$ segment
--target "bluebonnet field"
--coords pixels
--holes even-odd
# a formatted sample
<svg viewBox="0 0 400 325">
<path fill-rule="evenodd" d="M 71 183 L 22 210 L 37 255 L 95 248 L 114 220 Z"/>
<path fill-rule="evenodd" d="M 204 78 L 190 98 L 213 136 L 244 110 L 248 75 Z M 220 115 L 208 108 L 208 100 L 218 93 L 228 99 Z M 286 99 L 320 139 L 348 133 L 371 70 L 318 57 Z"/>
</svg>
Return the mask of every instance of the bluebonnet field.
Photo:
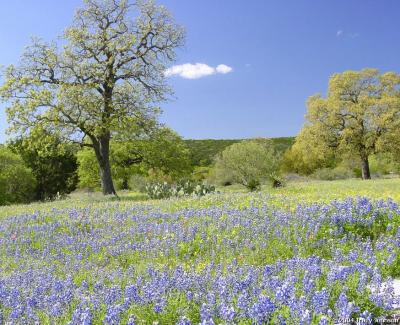
<svg viewBox="0 0 400 325">
<path fill-rule="evenodd" d="M 330 203 L 286 204 L 285 198 L 273 199 L 266 194 L 218 194 L 199 199 L 187 199 L 141 203 L 112 202 L 88 204 L 79 208 L 65 208 L 54 203 L 54 208 L 33 213 L 10 216 L 0 219 L 0 324 L 119 324 L 239 324 L 332 324 L 339 319 L 362 317 L 367 320 L 382 316 L 390 317 L 399 307 L 399 298 L 394 291 L 393 280 L 400 278 L 400 207 L 392 200 L 372 200 L 361 198 L 337 200 Z"/>
</svg>

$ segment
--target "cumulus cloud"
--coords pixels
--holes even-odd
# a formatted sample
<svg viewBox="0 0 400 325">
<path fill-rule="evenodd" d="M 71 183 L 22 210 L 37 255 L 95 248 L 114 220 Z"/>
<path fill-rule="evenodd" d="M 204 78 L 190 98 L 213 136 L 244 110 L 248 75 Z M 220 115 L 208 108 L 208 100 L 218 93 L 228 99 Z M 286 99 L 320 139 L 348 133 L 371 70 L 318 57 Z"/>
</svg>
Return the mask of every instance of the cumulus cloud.
<svg viewBox="0 0 400 325">
<path fill-rule="evenodd" d="M 196 79 L 207 76 L 219 73 L 220 74 L 226 74 L 232 71 L 233 69 L 225 64 L 221 64 L 216 67 L 215 68 L 203 63 L 197 63 L 193 64 L 189 63 L 185 63 L 187 64 L 176 65 L 169 68 L 165 71 L 165 76 L 169 77 L 171 76 L 178 75 L 183 78 L 190 79 Z"/>
<path fill-rule="evenodd" d="M 216 67 L 216 71 L 217 73 L 226 74 L 232 71 L 233 69 L 230 67 L 224 64 L 221 64 Z"/>
</svg>

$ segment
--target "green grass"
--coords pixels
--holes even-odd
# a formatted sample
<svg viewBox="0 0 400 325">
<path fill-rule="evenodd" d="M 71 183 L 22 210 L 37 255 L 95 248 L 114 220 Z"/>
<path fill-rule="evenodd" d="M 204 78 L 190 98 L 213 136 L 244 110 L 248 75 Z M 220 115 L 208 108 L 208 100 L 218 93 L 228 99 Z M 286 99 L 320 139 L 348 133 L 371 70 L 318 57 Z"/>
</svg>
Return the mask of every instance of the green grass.
<svg viewBox="0 0 400 325">
<path fill-rule="evenodd" d="M 0 218 L 14 215 L 29 214 L 38 211 L 42 211 L 44 212 L 52 210 L 54 208 L 60 209 L 85 207 L 94 204 L 100 206 L 115 202 L 119 202 L 123 205 L 131 205 L 135 203 L 139 203 L 147 200 L 147 196 L 145 194 L 134 192 L 123 192 L 119 193 L 119 198 L 112 196 L 104 196 L 100 193 L 76 192 L 69 195 L 66 199 L 54 201 L 42 202 L 36 202 L 28 204 L 24 204 L 5 206 L 0 206 Z"/>
<path fill-rule="evenodd" d="M 191 161 L 194 166 L 209 166 L 214 162 L 215 156 L 223 151 L 227 147 L 233 144 L 245 140 L 243 139 L 205 139 L 201 140 L 184 140 L 190 152 Z M 277 138 L 271 138 L 275 148 L 278 152 L 282 153 L 292 146 L 294 142 L 295 138 L 293 137 L 279 137 Z"/>
<path fill-rule="evenodd" d="M 391 179 L 380 179 L 366 180 L 356 179 L 329 181 L 320 181 L 314 180 L 304 181 L 288 182 L 285 187 L 274 189 L 267 185 L 262 186 L 262 192 L 267 193 L 273 196 L 280 196 L 289 198 L 301 202 L 328 202 L 337 199 L 342 199 L 351 196 L 364 196 L 377 199 L 386 199 L 390 197 L 396 201 L 400 201 L 400 178 L 395 178 Z M 222 192 L 231 193 L 246 192 L 245 187 L 237 184 L 225 187 L 219 187 L 218 190 Z"/>
<path fill-rule="evenodd" d="M 244 206 L 256 201 L 263 196 L 267 195 L 270 196 L 269 204 L 275 204 L 281 206 L 293 207 L 303 203 L 328 202 L 337 199 L 342 199 L 349 197 L 363 196 L 375 199 L 384 199 L 391 198 L 400 203 L 400 178 L 393 179 L 376 179 L 365 181 L 357 179 L 330 181 L 313 181 L 291 182 L 287 183 L 283 188 L 274 189 L 269 186 L 263 186 L 261 193 L 248 193 L 244 186 L 236 185 L 217 188 L 223 195 L 213 196 L 208 196 L 200 199 L 196 198 L 184 198 L 169 200 L 167 205 L 163 200 L 159 202 L 160 208 L 168 209 L 179 209 L 185 207 L 206 207 L 214 205 L 222 205 L 226 201 L 226 197 L 231 196 L 230 201 L 239 206 Z M 146 195 L 134 192 L 121 192 L 119 201 L 116 197 L 105 197 L 98 193 L 92 193 L 78 192 L 70 195 L 69 199 L 53 202 L 41 202 L 23 205 L 16 205 L 0 207 L 0 218 L 15 215 L 32 213 L 36 211 L 49 211 L 55 207 L 59 209 L 75 207 L 83 207 L 94 204 L 98 207 L 106 206 L 108 204 L 118 202 L 119 207 L 127 207 L 138 204 L 148 203 Z"/>
</svg>

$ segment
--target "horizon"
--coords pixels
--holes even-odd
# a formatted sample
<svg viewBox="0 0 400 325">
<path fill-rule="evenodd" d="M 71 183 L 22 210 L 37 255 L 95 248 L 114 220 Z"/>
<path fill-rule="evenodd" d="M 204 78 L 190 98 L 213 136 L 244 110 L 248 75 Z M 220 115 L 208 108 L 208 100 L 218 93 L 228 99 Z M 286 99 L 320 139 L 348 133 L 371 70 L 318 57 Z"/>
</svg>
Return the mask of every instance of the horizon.
<svg viewBox="0 0 400 325">
<path fill-rule="evenodd" d="M 259 137 L 295 137 L 303 125 L 307 98 L 313 94 L 326 92 L 329 78 L 333 73 L 370 67 L 385 71 L 400 71 L 400 44 L 395 42 L 400 25 L 397 15 L 400 5 L 397 1 L 374 2 L 357 0 L 350 2 L 343 0 L 325 4 L 315 0 L 298 3 L 286 1 L 254 1 L 243 6 L 239 1 L 223 1 L 216 3 L 211 0 L 196 3 L 161 0 L 156 3 L 165 5 L 187 32 L 186 46 L 178 52 L 178 60 L 166 73 L 175 92 L 175 100 L 161 105 L 163 113 L 159 119 L 180 134 L 185 139 L 201 140 L 244 139 Z M 81 0 L 72 0 L 67 3 L 56 3 L 50 0 L 41 0 L 34 3 L 5 3 L 0 14 L 0 43 L 2 48 L 7 50 L 0 53 L 0 65 L 16 64 L 24 47 L 29 44 L 30 36 L 42 37 L 46 40 L 53 40 L 70 24 L 75 10 L 83 5 Z M 7 127 L 4 104 L 0 104 L 0 144 L 6 141 L 5 131 Z"/>
</svg>

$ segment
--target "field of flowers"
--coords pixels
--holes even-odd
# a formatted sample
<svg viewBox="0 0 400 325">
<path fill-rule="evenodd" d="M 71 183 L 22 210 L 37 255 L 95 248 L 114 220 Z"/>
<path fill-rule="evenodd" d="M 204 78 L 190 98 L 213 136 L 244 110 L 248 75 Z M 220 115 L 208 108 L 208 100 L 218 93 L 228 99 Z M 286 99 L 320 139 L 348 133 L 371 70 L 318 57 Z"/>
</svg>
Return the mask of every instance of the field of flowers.
<svg viewBox="0 0 400 325">
<path fill-rule="evenodd" d="M 386 191 L 381 190 L 382 200 L 376 193 L 363 197 L 347 197 L 344 192 L 334 201 L 341 183 L 331 183 L 333 190 L 326 192 L 325 199 L 317 199 L 325 192 L 313 193 L 315 185 L 300 185 L 301 191 L 289 186 L 286 192 L 249 194 L 235 193 L 209 195 L 200 199 L 191 198 L 160 201 L 103 201 L 73 200 L 35 205 L 27 208 L 25 213 L 17 207 L 4 210 L 0 220 L 0 324 L 136 324 L 334 324 L 349 318 L 363 318 L 368 324 L 380 316 L 389 318 L 400 310 L 400 300 L 394 286 L 400 278 L 400 209 L 394 184 L 389 182 Z M 355 194 L 348 190 L 347 196 Z"/>
</svg>

